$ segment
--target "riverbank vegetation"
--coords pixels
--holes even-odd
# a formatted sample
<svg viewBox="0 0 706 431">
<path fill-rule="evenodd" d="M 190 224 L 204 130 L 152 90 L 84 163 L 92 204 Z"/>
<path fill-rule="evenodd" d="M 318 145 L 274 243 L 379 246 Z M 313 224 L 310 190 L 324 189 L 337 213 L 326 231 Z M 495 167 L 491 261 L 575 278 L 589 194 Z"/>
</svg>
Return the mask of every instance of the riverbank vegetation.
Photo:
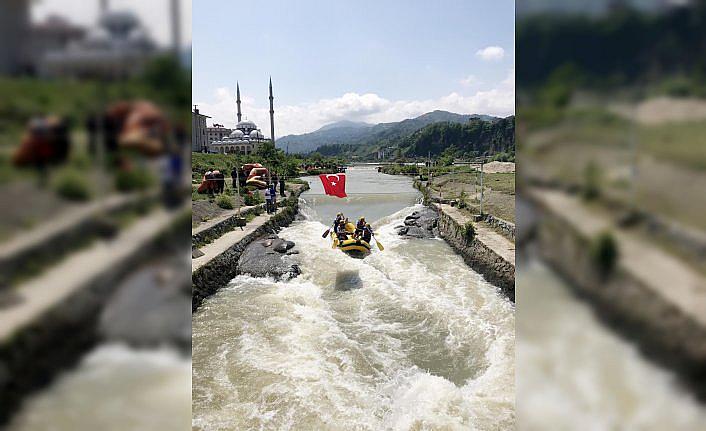
<svg viewBox="0 0 706 431">
<path fill-rule="evenodd" d="M 194 180 L 200 180 L 206 171 L 217 169 L 228 176 L 233 168 L 249 163 L 260 163 L 272 171 L 287 178 L 294 178 L 304 175 L 316 175 L 322 173 L 332 173 L 337 172 L 339 166 L 345 166 L 345 160 L 340 158 L 326 157 L 316 153 L 307 156 L 287 155 L 281 150 L 266 145 L 259 148 L 257 152 L 249 155 L 192 153 L 192 175 Z"/>
<path fill-rule="evenodd" d="M 352 160 L 377 160 L 379 154 L 384 153 L 387 160 L 402 161 L 422 160 L 430 156 L 435 157 L 451 155 L 456 158 L 469 159 L 480 156 L 498 157 L 508 161 L 514 160 L 515 146 L 515 116 L 505 118 L 488 120 L 475 117 L 464 123 L 450 122 L 435 122 L 409 134 L 387 138 L 364 144 L 333 144 L 320 146 L 317 151 L 323 155 L 348 158 Z"/>
</svg>

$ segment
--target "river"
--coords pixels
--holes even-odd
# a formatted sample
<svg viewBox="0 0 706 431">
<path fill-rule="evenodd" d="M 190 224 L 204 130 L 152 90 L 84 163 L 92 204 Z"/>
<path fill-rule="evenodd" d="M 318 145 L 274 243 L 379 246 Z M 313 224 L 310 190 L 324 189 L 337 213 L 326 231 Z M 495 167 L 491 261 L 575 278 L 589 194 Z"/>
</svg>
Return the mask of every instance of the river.
<svg viewBox="0 0 706 431">
<path fill-rule="evenodd" d="M 80 358 L 75 366 L 60 373 L 49 385 L 29 396 L 7 426 L 7 431 L 75 431 L 188 430 L 191 422 L 191 362 L 188 350 L 190 334 L 190 298 L 184 287 L 190 257 L 183 253 L 183 245 L 176 244 L 176 250 L 166 249 L 164 254 L 137 267 L 119 284 L 102 314 L 98 330 L 103 340 Z"/>
<path fill-rule="evenodd" d="M 207 300 L 193 316 L 193 428 L 197 430 L 255 429 L 378 430 L 444 429 L 449 430 L 506 430 L 515 428 L 514 355 L 514 305 L 463 262 L 442 240 L 406 240 L 396 236 L 394 229 L 416 206 L 417 195 L 409 178 L 379 174 L 371 167 L 354 167 L 347 170 L 347 199 L 324 197 L 318 178 L 309 179 L 312 189 L 301 196 L 303 218 L 280 232 L 281 237 L 295 241 L 300 252 L 302 275 L 288 282 L 240 276 Z M 364 260 L 352 259 L 332 247 L 321 235 L 339 209 L 352 218 L 363 214 L 372 223 L 385 251 L 376 250 Z"/>
<path fill-rule="evenodd" d="M 573 295 L 569 286 L 544 265 L 536 261 L 521 264 L 516 288 L 517 312 L 517 390 L 518 430 L 638 430 L 651 431 L 672 430 L 693 431 L 706 429 L 706 410 L 679 384 L 674 374 L 657 366 L 645 359 L 634 345 L 614 333 L 597 318 L 590 306 Z"/>
</svg>

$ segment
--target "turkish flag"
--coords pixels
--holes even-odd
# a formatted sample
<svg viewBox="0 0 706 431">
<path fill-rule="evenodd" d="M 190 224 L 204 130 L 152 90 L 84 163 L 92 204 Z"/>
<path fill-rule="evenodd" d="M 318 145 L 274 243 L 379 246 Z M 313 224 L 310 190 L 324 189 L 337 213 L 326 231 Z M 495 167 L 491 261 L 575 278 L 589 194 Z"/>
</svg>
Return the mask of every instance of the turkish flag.
<svg viewBox="0 0 706 431">
<path fill-rule="evenodd" d="M 345 190 L 345 174 L 321 174 L 319 176 L 321 180 L 326 194 L 329 195 L 340 197 L 340 198 L 347 197 Z"/>
</svg>

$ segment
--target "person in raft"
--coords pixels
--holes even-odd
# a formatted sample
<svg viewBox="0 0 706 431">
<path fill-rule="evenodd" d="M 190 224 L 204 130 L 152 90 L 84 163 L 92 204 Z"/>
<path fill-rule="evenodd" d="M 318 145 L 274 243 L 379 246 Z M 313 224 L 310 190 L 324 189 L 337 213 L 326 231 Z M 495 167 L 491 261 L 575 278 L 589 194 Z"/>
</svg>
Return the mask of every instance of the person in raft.
<svg viewBox="0 0 706 431">
<path fill-rule="evenodd" d="M 356 225 L 354 236 L 356 239 L 360 238 L 366 225 L 366 222 L 364 217 L 360 217 L 360 218 Z"/>
<path fill-rule="evenodd" d="M 335 232 L 337 236 L 339 241 L 344 241 L 348 239 L 348 233 L 345 228 L 345 224 L 343 220 L 336 225 L 336 227 Z"/>
<path fill-rule="evenodd" d="M 336 217 L 333 222 L 333 229 L 334 233 L 338 233 L 338 227 L 344 222 L 344 218 L 343 213 L 339 212 L 340 213 L 337 213 Z"/>
<path fill-rule="evenodd" d="M 370 243 L 372 235 L 373 234 L 371 225 L 369 223 L 365 223 L 365 225 L 362 232 L 362 238 L 365 242 Z"/>
</svg>

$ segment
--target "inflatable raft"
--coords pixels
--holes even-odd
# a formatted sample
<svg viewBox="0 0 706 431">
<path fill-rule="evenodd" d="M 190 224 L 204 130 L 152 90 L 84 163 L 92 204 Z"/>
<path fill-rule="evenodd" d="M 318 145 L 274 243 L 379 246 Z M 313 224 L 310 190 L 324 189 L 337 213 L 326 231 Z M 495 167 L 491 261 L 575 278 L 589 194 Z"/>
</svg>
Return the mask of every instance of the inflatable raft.
<svg viewBox="0 0 706 431">
<path fill-rule="evenodd" d="M 336 235 L 332 233 L 334 247 L 355 258 L 363 258 L 369 254 L 370 254 L 371 248 L 369 243 L 361 239 L 355 239 L 351 236 L 355 230 L 355 226 L 351 223 L 344 225 L 349 237 L 346 240 L 340 241 Z"/>
<path fill-rule="evenodd" d="M 352 257 L 357 258 L 363 258 L 370 254 L 371 248 L 369 243 L 361 239 L 354 239 L 349 236 L 347 240 L 341 241 L 333 234 L 334 239 L 333 240 L 334 247 L 337 248 Z"/>
</svg>

